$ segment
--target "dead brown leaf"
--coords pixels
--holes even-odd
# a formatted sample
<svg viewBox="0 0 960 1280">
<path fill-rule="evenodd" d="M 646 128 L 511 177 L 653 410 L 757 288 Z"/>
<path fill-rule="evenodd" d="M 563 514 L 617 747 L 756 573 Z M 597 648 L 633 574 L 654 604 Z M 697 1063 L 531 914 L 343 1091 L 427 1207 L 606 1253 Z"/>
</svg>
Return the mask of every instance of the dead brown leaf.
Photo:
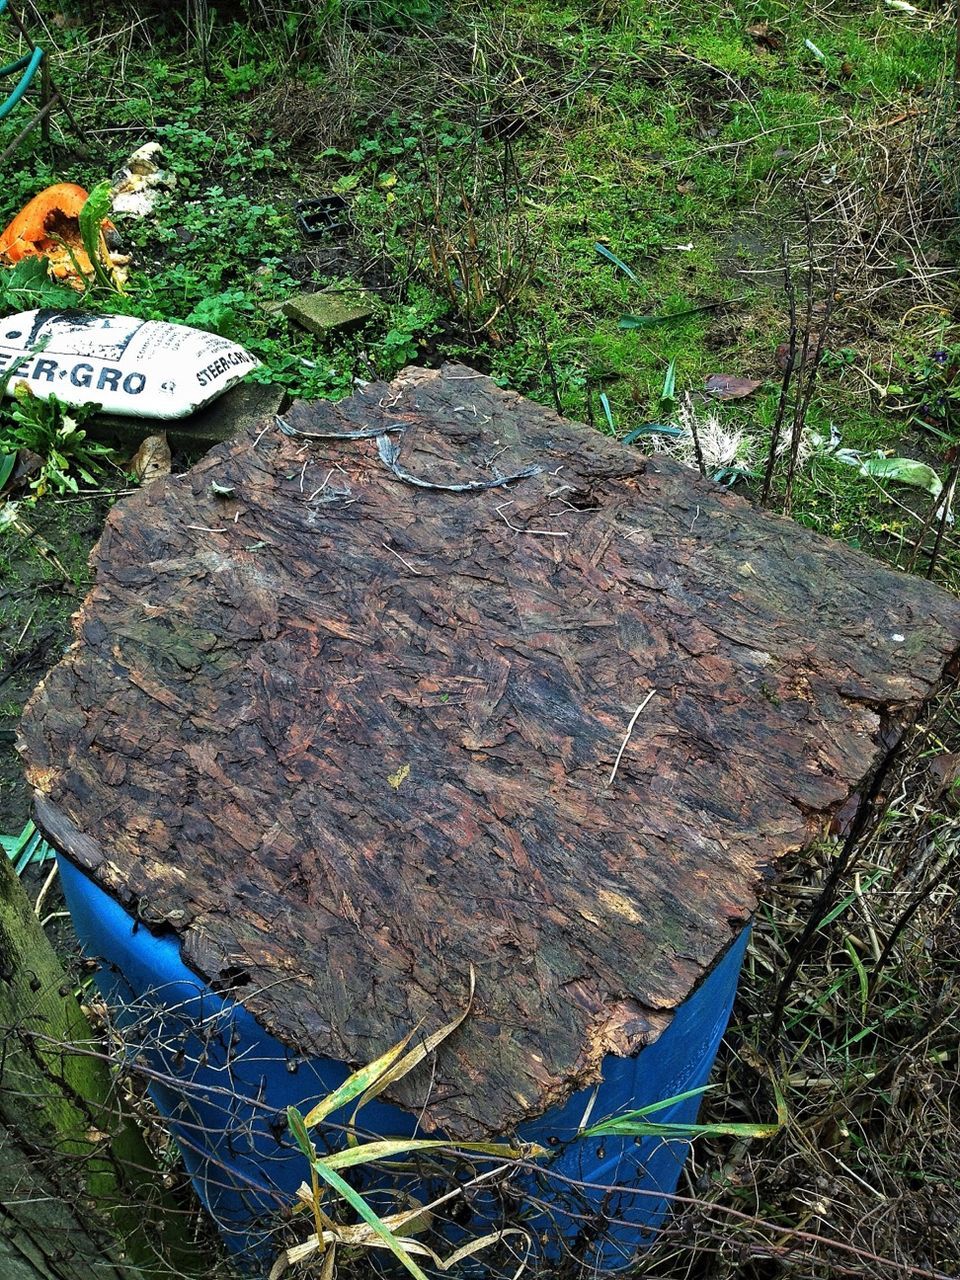
<svg viewBox="0 0 960 1280">
<path fill-rule="evenodd" d="M 773 27 L 765 20 L 758 20 L 748 25 L 745 29 L 747 34 L 751 36 L 760 47 L 772 52 L 776 52 L 784 48 L 785 38 L 783 32 Z"/>
<path fill-rule="evenodd" d="M 785 342 L 778 345 L 775 357 L 777 367 L 781 372 L 785 372 L 789 358 L 790 349 L 789 344 Z M 812 360 L 820 341 L 820 334 L 811 330 L 807 347 L 808 360 Z M 803 353 L 803 337 L 801 333 L 797 339 L 795 358 L 795 368 L 799 368 Z"/>
<path fill-rule="evenodd" d="M 43 465 L 43 459 L 36 453 L 29 449 L 19 449 L 16 465 L 9 482 L 11 489 L 20 487 L 40 473 Z"/>
<path fill-rule="evenodd" d="M 165 433 L 147 437 L 142 443 L 133 458 L 130 465 L 131 472 L 144 486 L 171 473 L 171 454 Z"/>
<path fill-rule="evenodd" d="M 937 798 L 944 800 L 952 810 L 960 809 L 960 754 L 944 752 L 932 759 L 929 766 L 931 774 L 937 781 Z"/>
<path fill-rule="evenodd" d="M 716 374 L 710 374 L 705 381 L 705 389 L 714 399 L 729 400 L 744 398 L 754 393 L 762 384 L 761 380 L 751 379 L 736 375 Z"/>
</svg>

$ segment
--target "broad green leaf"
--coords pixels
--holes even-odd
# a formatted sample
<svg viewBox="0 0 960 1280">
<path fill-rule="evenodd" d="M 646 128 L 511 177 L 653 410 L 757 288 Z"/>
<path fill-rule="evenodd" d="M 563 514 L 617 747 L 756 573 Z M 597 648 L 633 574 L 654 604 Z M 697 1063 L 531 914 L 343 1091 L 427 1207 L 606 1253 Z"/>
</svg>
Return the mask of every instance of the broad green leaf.
<svg viewBox="0 0 960 1280">
<path fill-rule="evenodd" d="M 632 281 L 636 282 L 638 278 L 631 268 L 627 264 L 608 248 L 600 243 L 596 243 L 595 248 L 598 253 L 612 263 L 627 275 Z"/>
<path fill-rule="evenodd" d="M 347 1202 L 384 1242 L 406 1269 L 418 1280 L 427 1280 L 425 1274 L 411 1256 L 399 1238 L 391 1231 L 359 1192 L 350 1186 L 335 1170 L 324 1165 L 323 1161 L 316 1161 L 313 1166 L 322 1179 L 343 1199 Z"/>
<path fill-rule="evenodd" d="M 80 296 L 77 291 L 50 278 L 46 259 L 39 257 L 25 257 L 10 270 L 0 271 L 0 298 L 3 306 L 11 311 L 19 311 L 50 307 L 64 310 L 76 308 L 80 302 Z"/>
<path fill-rule="evenodd" d="M 861 474 L 880 479 L 885 479 L 923 489 L 935 498 L 939 497 L 943 487 L 940 477 L 933 468 L 922 462 L 906 458 L 893 458 L 872 457 L 861 460 Z"/>
<path fill-rule="evenodd" d="M 0 493 L 9 480 L 15 469 L 17 460 L 17 453 L 2 453 L 0 456 Z"/>
</svg>

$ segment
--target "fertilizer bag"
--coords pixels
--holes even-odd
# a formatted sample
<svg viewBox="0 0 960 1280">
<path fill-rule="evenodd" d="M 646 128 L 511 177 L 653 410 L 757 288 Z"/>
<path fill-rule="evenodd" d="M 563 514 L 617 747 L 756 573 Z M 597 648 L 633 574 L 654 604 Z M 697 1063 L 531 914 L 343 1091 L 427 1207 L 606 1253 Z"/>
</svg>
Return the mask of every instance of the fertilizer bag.
<svg viewBox="0 0 960 1280">
<path fill-rule="evenodd" d="M 261 363 L 241 346 L 219 336 L 174 323 L 150 321 L 119 315 L 102 315 L 45 309 L 20 313 L 0 320 L 0 370 L 7 370 L 17 360 L 25 361 L 8 381 L 7 392 L 12 395 L 19 382 L 25 382 L 36 395 L 46 398 L 53 394 L 69 406 L 100 405 L 105 413 L 146 418 L 171 419 L 183 418 L 217 398 Z"/>
</svg>

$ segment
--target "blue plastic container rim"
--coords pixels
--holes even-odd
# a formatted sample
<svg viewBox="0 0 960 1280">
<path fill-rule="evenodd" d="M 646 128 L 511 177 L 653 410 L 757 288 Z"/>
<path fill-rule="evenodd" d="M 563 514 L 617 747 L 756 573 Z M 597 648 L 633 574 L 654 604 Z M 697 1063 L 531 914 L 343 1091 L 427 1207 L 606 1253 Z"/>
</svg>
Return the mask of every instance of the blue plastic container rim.
<svg viewBox="0 0 960 1280">
<path fill-rule="evenodd" d="M 123 1010 L 145 1005 L 148 1037 L 151 1007 L 162 1020 L 171 1015 L 178 1036 L 217 1031 L 245 1046 L 237 1065 L 223 1060 L 224 1054 L 211 1047 L 204 1068 L 179 1082 L 172 1077 L 168 1051 L 156 1064 L 150 1091 L 170 1123 L 194 1185 L 218 1225 L 228 1247 L 256 1268 L 267 1238 L 257 1224 L 269 1202 L 273 1213 L 290 1203 L 304 1170 L 285 1136 L 282 1148 L 270 1125 L 292 1104 L 302 1111 L 343 1082 L 350 1068 L 327 1058 L 304 1058 L 267 1032 L 239 1000 L 216 992 L 182 960 L 179 939 L 172 932 L 158 933 L 133 918 L 124 907 L 67 858 L 59 856 L 64 893 L 85 952 L 106 961 L 97 979 L 102 991 Z M 688 1147 L 688 1141 L 576 1139 L 586 1119 L 673 1097 L 706 1084 L 728 1019 L 750 930 L 748 925 L 734 938 L 725 955 L 678 1010 L 666 1032 L 633 1059 L 610 1055 L 604 1060 L 602 1080 L 575 1093 L 567 1102 L 524 1124 L 517 1136 L 556 1150 L 543 1175 L 549 1181 L 551 1168 L 561 1176 L 554 1190 L 563 1198 L 567 1180 L 582 1181 L 596 1213 L 605 1201 L 604 1183 L 619 1183 L 616 1218 L 629 1217 L 636 1222 L 612 1228 L 619 1239 L 597 1240 L 594 1259 L 606 1272 L 620 1269 L 624 1248 L 644 1248 L 652 1242 L 667 1212 Z M 364 1128 L 382 1135 L 405 1136 L 415 1131 L 416 1117 L 376 1098 L 364 1110 Z M 652 1120 L 692 1123 L 701 1101 L 697 1095 L 650 1116 Z M 242 1139 L 235 1149 L 234 1102 L 243 1110 Z M 223 1084 L 243 1085 L 225 1105 Z M 350 1107 L 330 1121 L 350 1122 Z M 147 1061 L 151 1050 L 130 1050 Z"/>
</svg>

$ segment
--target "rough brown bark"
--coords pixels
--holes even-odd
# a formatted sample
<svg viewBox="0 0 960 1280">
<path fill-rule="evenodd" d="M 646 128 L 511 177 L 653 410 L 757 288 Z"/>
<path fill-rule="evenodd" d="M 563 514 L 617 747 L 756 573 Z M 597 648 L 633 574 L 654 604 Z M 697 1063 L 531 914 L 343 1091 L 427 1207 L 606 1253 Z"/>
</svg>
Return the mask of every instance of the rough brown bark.
<svg viewBox="0 0 960 1280">
<path fill-rule="evenodd" d="M 417 1023 L 433 1028 L 463 1007 L 471 964 L 478 974 L 475 1011 L 426 1072 L 407 1078 L 389 1095 L 458 1137 L 506 1131 L 596 1078 L 605 1053 L 632 1054 L 657 1035 L 749 917 L 777 862 L 813 839 L 877 764 L 889 737 L 936 687 L 960 643 L 960 604 L 941 592 L 740 500 L 667 459 L 645 458 L 454 365 L 441 372 L 413 370 L 340 403 L 295 406 L 288 423 L 302 432 L 379 431 L 381 440 L 303 440 L 270 428 L 214 450 L 193 472 L 158 483 L 115 508 L 98 551 L 96 584 L 79 616 L 77 648 L 49 677 L 23 720 L 23 747 L 45 831 L 144 922 L 175 929 L 186 961 L 214 984 L 237 992 L 268 1028 L 301 1052 L 366 1062 Z M 505 487 L 465 493 L 415 487 L 386 465 L 396 449 L 402 471 L 443 484 L 487 481 L 535 466 L 538 473 Z"/>
</svg>

